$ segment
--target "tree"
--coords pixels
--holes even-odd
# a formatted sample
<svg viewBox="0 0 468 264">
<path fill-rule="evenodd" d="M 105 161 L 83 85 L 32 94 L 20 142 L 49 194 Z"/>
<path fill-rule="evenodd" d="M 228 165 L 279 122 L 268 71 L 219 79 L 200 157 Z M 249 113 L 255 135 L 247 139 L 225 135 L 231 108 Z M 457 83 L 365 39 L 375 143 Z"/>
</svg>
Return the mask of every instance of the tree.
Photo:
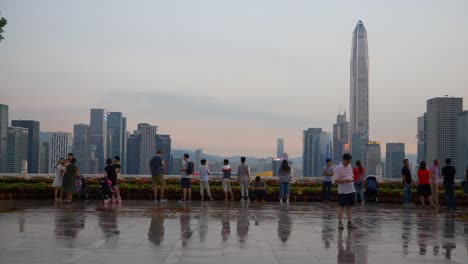
<svg viewBox="0 0 468 264">
<path fill-rule="evenodd" d="M 1 17 L 0 20 L 0 43 L 2 39 L 4 39 L 2 35 L 3 31 L 4 32 L 3 28 L 6 26 L 7 22 L 7 20 L 5 18 Z"/>
</svg>

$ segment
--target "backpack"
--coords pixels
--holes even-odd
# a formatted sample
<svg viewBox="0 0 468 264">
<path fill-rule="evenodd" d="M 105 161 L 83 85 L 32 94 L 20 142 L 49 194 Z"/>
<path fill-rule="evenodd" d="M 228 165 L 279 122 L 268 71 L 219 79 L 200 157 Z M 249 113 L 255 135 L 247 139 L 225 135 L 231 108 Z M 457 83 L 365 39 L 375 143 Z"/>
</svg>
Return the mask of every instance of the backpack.
<svg viewBox="0 0 468 264">
<path fill-rule="evenodd" d="M 186 170 L 186 174 L 188 175 L 192 175 L 193 173 L 194 163 L 190 161 L 187 161 L 187 165 L 188 163 Z"/>
</svg>

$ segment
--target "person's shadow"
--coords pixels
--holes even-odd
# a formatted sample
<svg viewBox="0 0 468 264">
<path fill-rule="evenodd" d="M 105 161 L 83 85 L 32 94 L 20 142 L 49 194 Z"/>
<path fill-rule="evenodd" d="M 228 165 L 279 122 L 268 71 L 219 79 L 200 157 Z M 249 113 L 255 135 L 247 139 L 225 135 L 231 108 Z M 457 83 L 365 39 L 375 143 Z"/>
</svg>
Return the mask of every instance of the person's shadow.
<svg viewBox="0 0 468 264">
<path fill-rule="evenodd" d="M 240 243 L 245 243 L 249 230 L 250 221 L 248 211 L 248 205 L 241 205 L 241 207 L 238 213 L 237 222 L 237 235 Z"/>
<path fill-rule="evenodd" d="M 185 205 L 184 204 L 180 213 L 180 219 L 181 235 L 182 247 L 186 247 L 193 234 L 193 230 L 191 228 L 191 210 L 190 206 Z"/>
<path fill-rule="evenodd" d="M 223 214 L 221 220 L 222 229 L 221 230 L 221 235 L 223 242 L 227 241 L 230 235 L 231 230 L 230 223 L 229 211 L 230 211 L 229 203 L 226 203 L 226 205 L 223 211 Z"/>
</svg>

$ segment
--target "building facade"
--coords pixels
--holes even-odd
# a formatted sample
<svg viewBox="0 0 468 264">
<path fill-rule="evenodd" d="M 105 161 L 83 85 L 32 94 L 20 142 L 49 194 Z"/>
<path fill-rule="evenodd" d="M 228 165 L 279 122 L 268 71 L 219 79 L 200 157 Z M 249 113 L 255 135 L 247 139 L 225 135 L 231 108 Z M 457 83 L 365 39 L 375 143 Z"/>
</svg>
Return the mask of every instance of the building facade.
<svg viewBox="0 0 468 264">
<path fill-rule="evenodd" d="M 322 128 L 309 128 L 303 131 L 303 168 L 302 173 L 304 177 L 320 177 L 322 168 L 322 161 L 320 147 L 320 140 L 322 132 Z"/>
<path fill-rule="evenodd" d="M 121 159 L 121 163 L 123 164 L 123 143 L 124 131 L 123 127 L 124 123 L 123 117 L 123 113 L 119 112 L 109 112 L 108 114 L 107 127 L 108 139 L 107 154 L 107 158 L 113 158 L 118 155 Z"/>
<path fill-rule="evenodd" d="M 285 151 L 284 150 L 284 139 L 280 138 L 281 139 L 277 139 L 277 153 L 276 157 L 278 158 L 281 158 Z"/>
<path fill-rule="evenodd" d="M 54 173 L 57 161 L 61 158 L 67 158 L 67 154 L 71 152 L 72 148 L 73 141 L 72 134 L 67 132 L 49 132 L 48 145 L 49 150 L 48 153 L 48 166 L 47 173 Z"/>
<path fill-rule="evenodd" d="M 369 93 L 369 64 L 368 53 L 367 32 L 362 21 L 359 21 L 354 30 L 352 40 L 352 46 L 350 68 L 350 137 L 354 134 L 365 134 L 369 139 L 369 99 L 368 101 Z M 351 152 L 355 152 L 353 142 L 351 142 Z"/>
<path fill-rule="evenodd" d="M 9 117 L 9 110 L 8 105 L 0 104 L 0 173 L 5 172 L 6 172 L 7 148 L 8 135 Z"/>
<path fill-rule="evenodd" d="M 157 150 L 161 150 L 163 158 L 166 164 L 166 172 L 168 173 L 172 171 L 171 149 L 171 140 L 170 135 L 161 135 L 157 134 L 156 137 L 156 142 Z"/>
<path fill-rule="evenodd" d="M 459 162 L 457 170 L 458 171 L 457 176 L 459 178 L 463 178 L 468 171 L 468 111 L 464 111 L 459 114 L 458 134 L 458 154 Z"/>
<path fill-rule="evenodd" d="M 105 109 L 91 109 L 90 114 L 90 127 L 91 145 L 95 145 L 96 151 L 96 156 L 99 164 L 104 165 L 107 157 L 107 129 L 108 111 Z"/>
<path fill-rule="evenodd" d="M 351 154 L 353 158 L 353 162 L 354 161 L 360 160 L 366 167 L 366 164 L 364 164 L 366 160 L 365 160 L 367 156 L 366 151 L 366 145 L 369 141 L 366 133 L 354 133 L 352 136 L 351 141 L 351 145 L 353 145 L 353 147 L 351 150 Z"/>
<path fill-rule="evenodd" d="M 367 169 L 367 175 L 380 175 L 382 174 L 381 169 L 381 143 L 378 141 L 368 141 L 365 147 L 366 149 L 366 158 L 363 162 L 365 165 Z"/>
<path fill-rule="evenodd" d="M 332 144 L 332 134 L 328 132 L 322 132 L 320 138 L 320 149 L 321 153 L 320 154 L 321 156 L 322 166 L 325 166 L 326 162 L 326 159 L 332 159 L 332 151 L 333 153 Z"/>
<path fill-rule="evenodd" d="M 434 160 L 437 159 L 444 163 L 445 159 L 450 158 L 454 167 L 457 168 L 459 163 L 458 152 L 458 128 L 459 116 L 463 109 L 463 98 L 445 97 L 439 97 L 427 100 L 427 162 L 430 163 Z"/>
<path fill-rule="evenodd" d="M 39 138 L 40 128 L 40 124 L 38 121 L 30 120 L 12 120 L 12 127 L 22 127 L 28 129 L 28 155 L 27 159 L 28 163 L 28 173 L 39 173 L 39 148 L 40 142 Z"/>
<path fill-rule="evenodd" d="M 98 173 L 94 170 L 91 170 L 90 165 L 91 160 L 90 145 L 90 126 L 86 124 L 75 124 L 74 126 L 72 151 L 74 155 L 77 160 L 77 165 L 79 169 L 80 167 L 80 172 L 88 174 L 89 173 Z"/>
<path fill-rule="evenodd" d="M 333 164 L 339 164 L 342 160 L 343 154 L 349 151 L 347 148 L 349 147 L 349 123 L 346 118 L 346 112 L 342 114 L 338 112 L 336 124 L 333 125 Z"/>
<path fill-rule="evenodd" d="M 387 178 L 401 178 L 401 170 L 403 166 L 403 161 L 405 158 L 405 147 L 404 143 L 387 143 L 386 146 L 386 153 L 385 172 L 384 177 Z"/>
<path fill-rule="evenodd" d="M 7 140 L 6 171 L 4 172 L 11 173 L 21 173 L 22 165 L 22 161 L 27 161 L 28 157 L 28 129 L 21 127 L 9 127 L 7 133 Z"/>
<path fill-rule="evenodd" d="M 425 113 L 425 114 L 417 119 L 417 157 L 418 155 L 417 160 L 418 163 L 422 161 L 427 161 L 427 113 Z"/>
</svg>

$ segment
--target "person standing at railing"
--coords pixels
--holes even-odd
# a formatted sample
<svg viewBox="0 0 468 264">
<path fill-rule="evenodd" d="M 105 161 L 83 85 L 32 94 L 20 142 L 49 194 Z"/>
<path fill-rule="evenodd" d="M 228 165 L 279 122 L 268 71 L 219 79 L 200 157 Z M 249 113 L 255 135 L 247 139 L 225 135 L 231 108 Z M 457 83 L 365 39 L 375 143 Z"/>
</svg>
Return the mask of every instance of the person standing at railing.
<svg viewBox="0 0 468 264">
<path fill-rule="evenodd" d="M 241 197 L 241 202 L 248 202 L 250 201 L 249 196 L 250 176 L 249 168 L 246 164 L 246 159 L 245 157 L 241 157 L 241 165 L 238 166 L 238 181 L 240 185 Z"/>
<path fill-rule="evenodd" d="M 211 174 L 208 166 L 207 163 L 206 159 L 203 159 L 200 161 L 201 165 L 199 169 L 200 179 L 200 192 L 202 202 L 204 199 L 204 189 L 206 189 L 207 194 L 210 201 L 213 201 L 210 190 L 209 183 L 209 175 Z"/>
<path fill-rule="evenodd" d="M 72 159 L 67 162 L 66 171 L 63 178 L 62 188 L 62 192 L 65 193 L 66 197 L 66 203 L 69 204 L 71 203 L 73 194 L 76 192 L 76 178 L 78 175 L 78 169 L 76 165 L 76 161 L 78 161 L 74 158 L 71 158 Z M 70 153 L 69 156 L 70 157 Z"/>
<path fill-rule="evenodd" d="M 422 208 L 426 208 L 424 197 L 428 197 L 429 202 L 431 207 L 435 209 L 435 207 L 433 204 L 433 200 L 430 185 L 430 172 L 427 168 L 427 164 L 425 161 L 421 161 L 419 166 L 418 175 L 418 195 L 420 196 L 420 200 L 422 205 Z"/>
<path fill-rule="evenodd" d="M 222 184 L 223 190 L 225 194 L 225 201 L 228 201 L 229 199 L 229 193 L 231 196 L 231 200 L 234 201 L 234 195 L 231 188 L 231 174 L 232 170 L 229 164 L 229 160 L 227 159 L 226 158 L 223 162 L 224 166 L 222 167 L 223 175 Z"/>
<path fill-rule="evenodd" d="M 410 169 L 409 165 L 409 161 L 408 159 L 404 159 L 403 164 L 404 162 L 404 165 L 402 169 L 402 173 L 403 193 L 403 202 L 404 206 L 410 205 L 412 201 L 411 202 L 412 196 L 412 178 Z"/>
<path fill-rule="evenodd" d="M 113 163 L 116 175 L 116 183 L 114 187 L 113 185 L 113 189 L 116 199 L 117 202 L 121 202 L 121 198 L 120 193 L 118 186 L 118 180 L 121 169 L 120 158 L 119 156 L 115 156 L 114 159 L 114 163 Z"/>
<path fill-rule="evenodd" d="M 352 222 L 352 208 L 355 204 L 355 192 L 353 175 L 353 171 L 351 163 L 352 157 L 348 152 L 343 155 L 343 161 L 335 168 L 334 173 L 335 182 L 338 184 L 338 201 L 339 205 L 338 210 L 338 229 L 343 229 L 344 227 L 342 221 L 343 215 L 343 211 L 345 211 L 347 216 L 348 223 L 347 225 L 348 229 L 353 229 L 358 228 Z"/>
<path fill-rule="evenodd" d="M 291 175 L 291 169 L 286 159 L 284 159 L 278 172 L 278 176 L 280 184 L 280 195 L 279 199 L 281 203 L 284 201 L 289 202 L 290 187 Z"/>
<path fill-rule="evenodd" d="M 361 202 L 361 204 L 365 204 L 363 188 L 365 181 L 365 169 L 360 160 L 356 160 L 356 166 L 353 170 L 354 182 L 354 187 L 356 192 L 355 199 L 355 203 L 357 203 L 357 197 L 359 192 L 359 194 Z"/>
<path fill-rule="evenodd" d="M 456 173 L 456 169 L 452 166 L 451 165 L 451 159 L 447 157 L 446 161 L 446 165 L 442 168 L 442 175 L 444 178 L 443 182 L 444 184 L 445 193 L 447 208 L 449 210 L 456 210 L 455 199 L 455 185 L 454 180 Z"/>
<path fill-rule="evenodd" d="M 187 200 L 191 201 L 191 176 L 193 173 L 194 168 L 193 164 L 189 159 L 189 154 L 184 154 L 182 162 L 181 175 L 181 177 L 182 199 L 178 201 L 181 202 L 186 202 Z"/>
<path fill-rule="evenodd" d="M 158 149 L 155 156 L 151 159 L 149 163 L 151 174 L 151 178 L 153 189 L 154 197 L 154 201 L 157 202 L 157 198 L 158 188 L 159 186 L 160 192 L 160 201 L 163 202 L 167 202 L 167 199 L 164 199 L 165 181 L 164 176 L 166 168 L 166 165 L 164 160 L 162 156 L 162 151 Z"/>
<path fill-rule="evenodd" d="M 430 167 L 429 169 L 430 173 L 430 183 L 432 196 L 434 205 L 436 206 L 440 206 L 439 201 L 439 171 L 440 161 L 436 159 Z"/>
<path fill-rule="evenodd" d="M 117 184 L 117 171 L 115 166 L 113 163 L 112 159 L 107 159 L 106 161 L 106 165 L 104 169 L 104 177 L 111 181 L 111 186 L 113 193 L 112 202 L 121 202 L 121 200 L 119 192 L 116 192 L 116 188 L 118 191 Z"/>
<path fill-rule="evenodd" d="M 64 165 L 65 161 L 65 159 L 64 158 L 60 158 L 60 159 L 55 167 L 55 177 L 53 181 L 52 185 L 54 188 L 54 200 L 62 200 L 62 192 L 61 188 L 63 183 L 63 177 L 66 169 Z M 56 196 L 59 194 L 60 194 L 58 197 Z"/>
<path fill-rule="evenodd" d="M 334 170 L 332 166 L 331 165 L 331 161 L 330 159 L 326 159 L 326 166 L 323 167 L 322 176 L 322 186 L 323 200 L 328 202 L 331 201 L 331 195 L 332 181 L 332 177 L 334 174 Z"/>
</svg>

